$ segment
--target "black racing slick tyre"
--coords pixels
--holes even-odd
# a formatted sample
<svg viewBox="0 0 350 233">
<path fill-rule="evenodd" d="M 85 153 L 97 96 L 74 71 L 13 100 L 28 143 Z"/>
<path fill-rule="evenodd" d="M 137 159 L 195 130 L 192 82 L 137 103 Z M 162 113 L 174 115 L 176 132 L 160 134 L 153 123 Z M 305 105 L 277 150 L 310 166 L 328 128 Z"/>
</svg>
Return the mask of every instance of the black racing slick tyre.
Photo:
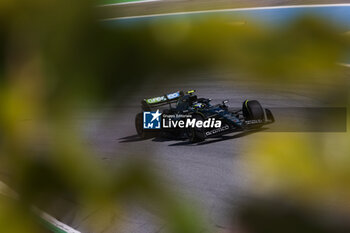
<svg viewBox="0 0 350 233">
<path fill-rule="evenodd" d="M 243 102 L 243 105 L 242 109 L 245 120 L 259 120 L 264 121 L 265 119 L 265 115 L 264 110 L 261 105 L 257 100 L 247 100 Z"/>
<path fill-rule="evenodd" d="M 205 133 L 203 128 L 199 128 L 195 127 L 193 128 L 189 128 L 187 131 L 187 135 L 191 143 L 201 142 L 205 140 Z M 197 120 L 205 121 L 203 120 L 205 120 L 203 115 L 199 114 L 193 114 L 192 118 L 195 118 L 197 122 Z"/>
<path fill-rule="evenodd" d="M 143 127 L 143 113 L 138 113 L 135 118 L 135 126 L 138 136 L 142 138 L 143 139 L 151 138 L 156 136 L 156 132 L 155 132 L 152 130 L 145 130 Z"/>
</svg>

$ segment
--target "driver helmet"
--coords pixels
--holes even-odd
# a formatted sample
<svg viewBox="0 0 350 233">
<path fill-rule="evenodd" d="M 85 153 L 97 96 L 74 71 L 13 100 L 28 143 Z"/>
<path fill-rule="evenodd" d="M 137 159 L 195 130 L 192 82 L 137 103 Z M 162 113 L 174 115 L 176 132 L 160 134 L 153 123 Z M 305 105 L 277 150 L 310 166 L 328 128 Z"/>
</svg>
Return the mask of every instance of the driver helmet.
<svg viewBox="0 0 350 233">
<path fill-rule="evenodd" d="M 195 103 L 193 106 L 193 108 L 197 109 L 204 108 L 204 104 L 202 103 Z"/>
</svg>

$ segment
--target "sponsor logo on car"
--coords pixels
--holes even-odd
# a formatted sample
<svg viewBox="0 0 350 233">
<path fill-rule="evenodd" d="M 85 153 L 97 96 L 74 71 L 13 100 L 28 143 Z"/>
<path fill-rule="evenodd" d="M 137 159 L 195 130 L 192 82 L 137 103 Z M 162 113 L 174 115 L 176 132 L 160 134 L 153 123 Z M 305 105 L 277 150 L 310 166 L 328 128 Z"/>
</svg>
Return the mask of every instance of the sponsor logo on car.
<svg viewBox="0 0 350 233">
<path fill-rule="evenodd" d="M 249 120 L 245 121 L 245 124 L 248 125 L 256 124 L 260 124 L 264 123 L 264 121 L 260 119 L 256 120 Z"/>
<path fill-rule="evenodd" d="M 165 96 L 161 96 L 148 99 L 144 100 L 149 104 L 153 104 L 161 102 L 168 100 L 172 100 L 177 98 L 180 97 L 180 92 L 176 92 L 174 93 L 168 94 Z"/>
<path fill-rule="evenodd" d="M 175 92 L 175 93 L 168 94 L 167 97 L 170 101 L 171 100 L 179 97 L 180 95 L 180 93 L 179 92 Z"/>
<path fill-rule="evenodd" d="M 210 136 L 224 131 L 229 130 L 230 127 L 227 125 L 224 126 L 216 129 L 215 129 L 208 131 L 204 134 L 206 134 L 206 136 Z"/>
</svg>

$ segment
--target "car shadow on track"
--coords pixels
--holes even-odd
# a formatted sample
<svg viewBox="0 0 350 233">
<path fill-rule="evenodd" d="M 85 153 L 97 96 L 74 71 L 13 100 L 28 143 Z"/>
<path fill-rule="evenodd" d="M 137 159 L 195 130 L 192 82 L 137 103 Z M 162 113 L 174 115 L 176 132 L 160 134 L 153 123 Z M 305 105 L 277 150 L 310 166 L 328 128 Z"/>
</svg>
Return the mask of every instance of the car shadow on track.
<svg viewBox="0 0 350 233">
<path fill-rule="evenodd" d="M 197 146 L 210 144 L 228 140 L 235 139 L 259 132 L 267 130 L 269 128 L 261 128 L 259 129 L 251 130 L 238 133 L 235 134 L 230 136 L 226 135 L 225 135 L 215 138 L 208 139 L 205 141 L 197 143 L 193 143 L 188 141 L 180 142 L 168 145 L 171 146 L 184 146 L 193 145 Z"/>
<path fill-rule="evenodd" d="M 169 144 L 168 146 L 196 146 L 205 145 L 209 144 L 228 140 L 235 139 L 242 137 L 247 136 L 251 134 L 267 130 L 269 128 L 261 128 L 259 129 L 246 131 L 237 133 L 231 136 L 225 135 L 213 138 L 207 139 L 208 140 L 202 142 L 196 143 L 191 142 L 186 139 L 164 138 L 166 137 L 145 138 L 141 138 L 137 135 L 133 135 L 125 137 L 119 138 L 119 143 L 126 143 L 143 141 L 147 140 L 151 140 L 154 142 L 162 142 L 177 141 L 181 141 L 173 144 Z"/>
<path fill-rule="evenodd" d="M 147 138 L 143 138 L 139 137 L 136 133 L 136 135 L 133 135 L 125 137 L 119 138 L 120 142 L 119 140 L 119 143 L 125 143 L 132 142 L 143 141 L 148 140 Z"/>
</svg>

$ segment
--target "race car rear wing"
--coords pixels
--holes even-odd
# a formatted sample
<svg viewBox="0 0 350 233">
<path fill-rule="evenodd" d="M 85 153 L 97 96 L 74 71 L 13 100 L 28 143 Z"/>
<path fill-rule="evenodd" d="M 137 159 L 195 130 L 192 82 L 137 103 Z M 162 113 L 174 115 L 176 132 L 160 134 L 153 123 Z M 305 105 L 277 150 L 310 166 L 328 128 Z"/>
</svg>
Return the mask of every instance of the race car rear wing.
<svg viewBox="0 0 350 233">
<path fill-rule="evenodd" d="M 155 108 L 169 104 L 170 109 L 171 108 L 171 104 L 177 102 L 178 99 L 184 95 L 184 92 L 182 91 L 178 91 L 173 93 L 162 95 L 164 96 L 155 97 L 147 99 L 142 100 L 141 102 L 143 111 L 150 111 Z"/>
</svg>

